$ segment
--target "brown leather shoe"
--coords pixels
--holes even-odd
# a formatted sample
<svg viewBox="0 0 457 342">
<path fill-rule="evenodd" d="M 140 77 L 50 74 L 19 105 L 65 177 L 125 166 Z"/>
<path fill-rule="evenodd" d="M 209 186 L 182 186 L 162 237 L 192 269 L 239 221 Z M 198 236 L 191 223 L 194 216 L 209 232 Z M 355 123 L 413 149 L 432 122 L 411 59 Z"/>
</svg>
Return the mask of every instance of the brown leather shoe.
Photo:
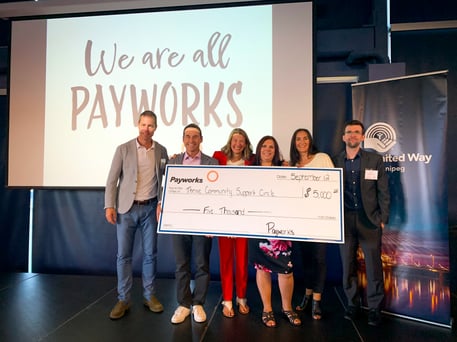
<svg viewBox="0 0 457 342">
<path fill-rule="evenodd" d="M 149 308 L 150 311 L 157 313 L 163 312 L 163 306 L 154 295 L 151 295 L 150 300 L 148 301 L 144 301 L 144 305 Z"/>
<path fill-rule="evenodd" d="M 129 309 L 131 304 L 123 301 L 118 301 L 110 313 L 109 318 L 113 320 L 119 319 L 122 318 Z"/>
</svg>

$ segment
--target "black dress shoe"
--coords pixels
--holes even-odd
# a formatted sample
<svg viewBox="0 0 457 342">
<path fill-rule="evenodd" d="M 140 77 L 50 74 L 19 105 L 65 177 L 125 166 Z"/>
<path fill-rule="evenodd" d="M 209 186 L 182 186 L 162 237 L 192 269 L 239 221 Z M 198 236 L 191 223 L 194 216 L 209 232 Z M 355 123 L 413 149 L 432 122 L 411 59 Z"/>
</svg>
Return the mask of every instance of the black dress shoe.
<svg viewBox="0 0 457 342">
<path fill-rule="evenodd" d="M 376 326 L 380 325 L 381 321 L 381 315 L 380 310 L 376 309 L 370 309 L 369 313 L 368 314 L 368 324 L 372 326 Z"/>
<path fill-rule="evenodd" d="M 358 317 L 359 312 L 359 308 L 355 306 L 349 306 L 346 310 L 344 316 L 345 319 L 349 320 L 353 320 Z"/>
</svg>

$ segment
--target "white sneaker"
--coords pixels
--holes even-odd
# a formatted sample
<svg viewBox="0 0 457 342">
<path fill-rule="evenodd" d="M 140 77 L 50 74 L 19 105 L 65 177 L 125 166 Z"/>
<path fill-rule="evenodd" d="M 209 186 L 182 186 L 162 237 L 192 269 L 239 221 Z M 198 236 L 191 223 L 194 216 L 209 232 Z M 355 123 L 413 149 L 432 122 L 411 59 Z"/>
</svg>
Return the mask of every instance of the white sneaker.
<svg viewBox="0 0 457 342">
<path fill-rule="evenodd" d="M 190 309 L 183 306 L 178 306 L 178 307 L 175 311 L 171 319 L 171 323 L 176 324 L 182 323 L 190 314 L 191 310 Z"/>
<path fill-rule="evenodd" d="M 205 322 L 207 318 L 206 315 L 206 314 L 202 305 L 194 305 L 192 309 L 192 312 L 194 319 L 195 322 L 200 323 Z"/>
</svg>

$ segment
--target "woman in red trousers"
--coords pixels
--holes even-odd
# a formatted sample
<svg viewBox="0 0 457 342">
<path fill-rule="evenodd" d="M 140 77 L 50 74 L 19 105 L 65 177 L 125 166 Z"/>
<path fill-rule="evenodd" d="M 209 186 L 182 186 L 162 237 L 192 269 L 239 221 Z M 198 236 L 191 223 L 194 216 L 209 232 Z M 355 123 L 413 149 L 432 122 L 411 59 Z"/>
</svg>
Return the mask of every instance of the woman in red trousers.
<svg viewBox="0 0 457 342">
<path fill-rule="evenodd" d="M 222 305 L 222 312 L 225 317 L 232 317 L 235 315 L 233 303 L 234 273 L 235 275 L 236 301 L 240 314 L 248 314 L 250 310 L 247 304 L 246 296 L 248 277 L 248 242 L 247 238 L 235 237 L 219 237 L 220 271 L 223 298 Z M 234 128 L 230 134 L 226 145 L 219 151 L 214 152 L 213 158 L 217 159 L 220 165 L 251 165 L 254 159 L 252 146 L 246 132 L 240 128 Z M 235 261 L 235 271 L 232 269 Z"/>
</svg>

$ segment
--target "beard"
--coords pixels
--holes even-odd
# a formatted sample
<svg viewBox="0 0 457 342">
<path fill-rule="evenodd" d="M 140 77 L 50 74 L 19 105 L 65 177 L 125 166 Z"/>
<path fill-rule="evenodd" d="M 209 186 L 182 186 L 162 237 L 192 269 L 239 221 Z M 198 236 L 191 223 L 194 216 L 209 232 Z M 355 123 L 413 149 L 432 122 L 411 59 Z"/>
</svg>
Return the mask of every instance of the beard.
<svg viewBox="0 0 457 342">
<path fill-rule="evenodd" d="M 361 142 L 359 141 L 354 142 L 348 141 L 346 142 L 348 143 L 346 143 L 348 147 L 352 148 L 356 148 L 360 146 Z"/>
</svg>

